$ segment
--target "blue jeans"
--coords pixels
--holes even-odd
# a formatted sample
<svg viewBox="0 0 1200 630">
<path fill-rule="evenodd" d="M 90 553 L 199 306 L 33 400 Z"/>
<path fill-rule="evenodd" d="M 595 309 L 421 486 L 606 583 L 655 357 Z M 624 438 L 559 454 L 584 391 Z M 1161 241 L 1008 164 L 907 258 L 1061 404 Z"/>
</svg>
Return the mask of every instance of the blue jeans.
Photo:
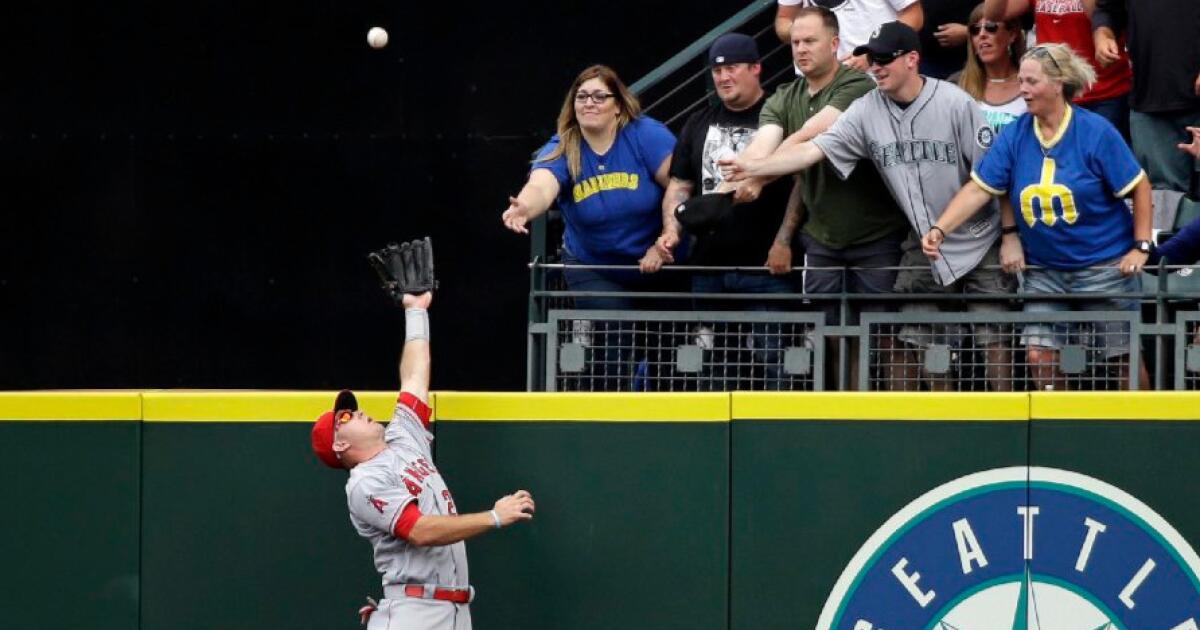
<svg viewBox="0 0 1200 630">
<path fill-rule="evenodd" d="M 764 273 L 724 272 L 697 273 L 692 280 L 692 293 L 767 294 L 796 293 L 796 288 L 788 276 L 775 276 Z M 763 323 L 753 323 L 747 340 L 753 360 L 751 368 L 761 365 L 765 390 L 784 390 L 782 374 L 782 331 L 779 324 Z M 697 300 L 697 310 L 720 310 L 765 312 L 786 310 L 785 302 L 777 300 Z M 707 361 L 709 378 L 701 388 L 723 391 L 737 385 L 739 367 L 726 361 L 719 362 Z M 731 352 L 738 352 L 737 348 L 722 348 L 721 353 L 726 356 Z M 726 341 L 737 339 L 736 335 L 723 335 Z M 716 348 L 709 348 L 710 355 L 715 354 Z"/>
<path fill-rule="evenodd" d="M 635 348 L 653 348 L 658 346 L 650 331 L 634 334 L 633 326 L 617 321 L 591 321 L 590 337 L 592 341 L 587 349 L 587 376 L 590 380 L 584 388 L 600 391 L 623 391 L 645 389 L 648 366 L 643 353 L 635 352 Z M 643 274 L 635 270 L 567 269 L 563 271 L 569 291 L 599 292 L 673 291 L 672 280 L 677 280 L 680 275 L 667 272 Z M 575 308 L 590 310 L 618 310 L 651 309 L 664 306 L 661 300 L 599 295 L 574 297 Z M 563 255 L 563 263 L 570 265 L 582 264 L 568 252 Z"/>
</svg>

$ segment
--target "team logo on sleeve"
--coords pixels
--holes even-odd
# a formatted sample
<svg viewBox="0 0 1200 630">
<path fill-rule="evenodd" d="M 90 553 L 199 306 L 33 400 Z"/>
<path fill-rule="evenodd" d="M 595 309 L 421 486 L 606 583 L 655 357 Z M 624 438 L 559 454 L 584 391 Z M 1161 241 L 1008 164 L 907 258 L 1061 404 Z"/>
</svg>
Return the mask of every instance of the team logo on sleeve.
<svg viewBox="0 0 1200 630">
<path fill-rule="evenodd" d="M 995 132 L 992 127 L 988 125 L 984 125 L 977 129 L 975 138 L 977 145 L 984 149 L 988 149 L 993 145 L 995 138 Z"/>
<path fill-rule="evenodd" d="M 1018 630 L 1124 630 L 1129 629 L 1200 630 L 1200 557 L 1173 527 L 1140 500 L 1098 479 L 1060 469 L 1013 467 L 980 472 L 951 481 L 922 495 L 894 515 L 867 540 L 837 580 L 817 622 L 818 630 L 891 630 L 895 629 L 968 630 L 999 628 Z"/>
<path fill-rule="evenodd" d="M 384 514 L 384 509 L 388 504 L 388 502 L 384 500 L 376 498 L 373 496 L 368 496 L 367 500 L 380 514 Z"/>
</svg>

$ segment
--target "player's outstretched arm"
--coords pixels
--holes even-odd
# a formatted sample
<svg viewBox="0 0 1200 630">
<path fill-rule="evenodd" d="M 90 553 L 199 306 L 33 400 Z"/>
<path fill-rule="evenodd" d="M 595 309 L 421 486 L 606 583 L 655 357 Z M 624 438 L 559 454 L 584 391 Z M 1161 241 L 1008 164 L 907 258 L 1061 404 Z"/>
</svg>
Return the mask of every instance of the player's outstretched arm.
<svg viewBox="0 0 1200 630">
<path fill-rule="evenodd" d="M 423 401 L 428 401 L 431 369 L 431 359 L 429 341 L 429 325 L 428 310 L 432 302 L 432 292 L 425 292 L 418 295 L 405 294 L 402 299 L 406 319 L 405 341 L 401 356 L 399 367 L 401 391 L 410 393 Z"/>
<path fill-rule="evenodd" d="M 524 490 L 520 490 L 513 494 L 505 496 L 498 500 L 491 511 L 451 516 L 433 515 L 422 515 L 414 524 L 407 537 L 408 542 L 418 546 L 437 546 L 448 545 L 474 537 L 493 529 L 498 529 L 522 521 L 532 520 L 535 509 L 535 503 L 530 493 Z"/>
</svg>

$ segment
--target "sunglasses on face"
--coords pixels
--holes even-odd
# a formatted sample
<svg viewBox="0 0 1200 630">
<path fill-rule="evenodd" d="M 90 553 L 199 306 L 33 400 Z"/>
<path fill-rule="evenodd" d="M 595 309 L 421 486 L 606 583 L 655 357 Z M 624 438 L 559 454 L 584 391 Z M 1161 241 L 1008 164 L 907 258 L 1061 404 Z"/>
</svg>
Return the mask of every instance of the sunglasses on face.
<svg viewBox="0 0 1200 630">
<path fill-rule="evenodd" d="M 981 31 L 986 31 L 987 33 L 994 34 L 999 30 L 999 23 L 993 22 L 984 22 L 982 26 L 977 24 L 970 25 L 967 30 L 972 37 L 979 35 Z"/>
<path fill-rule="evenodd" d="M 575 98 L 576 103 L 585 104 L 590 100 L 594 103 L 600 105 L 604 104 L 610 98 L 614 97 L 614 93 L 598 91 L 592 92 L 580 91 L 576 93 Z"/>
<path fill-rule="evenodd" d="M 349 422 L 353 416 L 353 410 L 337 410 L 334 415 L 334 422 L 335 428 Z"/>
<path fill-rule="evenodd" d="M 906 51 L 897 51 L 892 53 L 886 54 L 868 53 L 867 56 L 869 62 L 873 65 L 885 66 L 890 64 L 908 52 Z"/>
</svg>

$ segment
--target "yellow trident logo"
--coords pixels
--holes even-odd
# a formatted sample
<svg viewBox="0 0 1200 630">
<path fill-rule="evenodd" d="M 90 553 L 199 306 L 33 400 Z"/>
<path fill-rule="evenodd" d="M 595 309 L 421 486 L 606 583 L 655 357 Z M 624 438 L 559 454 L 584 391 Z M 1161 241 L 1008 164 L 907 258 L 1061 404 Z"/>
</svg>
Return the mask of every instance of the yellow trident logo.
<svg viewBox="0 0 1200 630">
<path fill-rule="evenodd" d="M 1038 202 L 1042 222 L 1048 226 L 1054 226 L 1060 218 L 1056 215 L 1055 199 L 1062 208 L 1062 219 L 1068 224 L 1074 224 L 1078 218 L 1078 215 L 1071 190 L 1064 185 L 1053 183 L 1057 165 L 1053 159 L 1044 157 L 1040 182 L 1025 187 L 1021 192 L 1020 201 L 1022 215 L 1028 226 L 1033 227 L 1038 219 L 1035 215 L 1034 200 Z"/>
</svg>

